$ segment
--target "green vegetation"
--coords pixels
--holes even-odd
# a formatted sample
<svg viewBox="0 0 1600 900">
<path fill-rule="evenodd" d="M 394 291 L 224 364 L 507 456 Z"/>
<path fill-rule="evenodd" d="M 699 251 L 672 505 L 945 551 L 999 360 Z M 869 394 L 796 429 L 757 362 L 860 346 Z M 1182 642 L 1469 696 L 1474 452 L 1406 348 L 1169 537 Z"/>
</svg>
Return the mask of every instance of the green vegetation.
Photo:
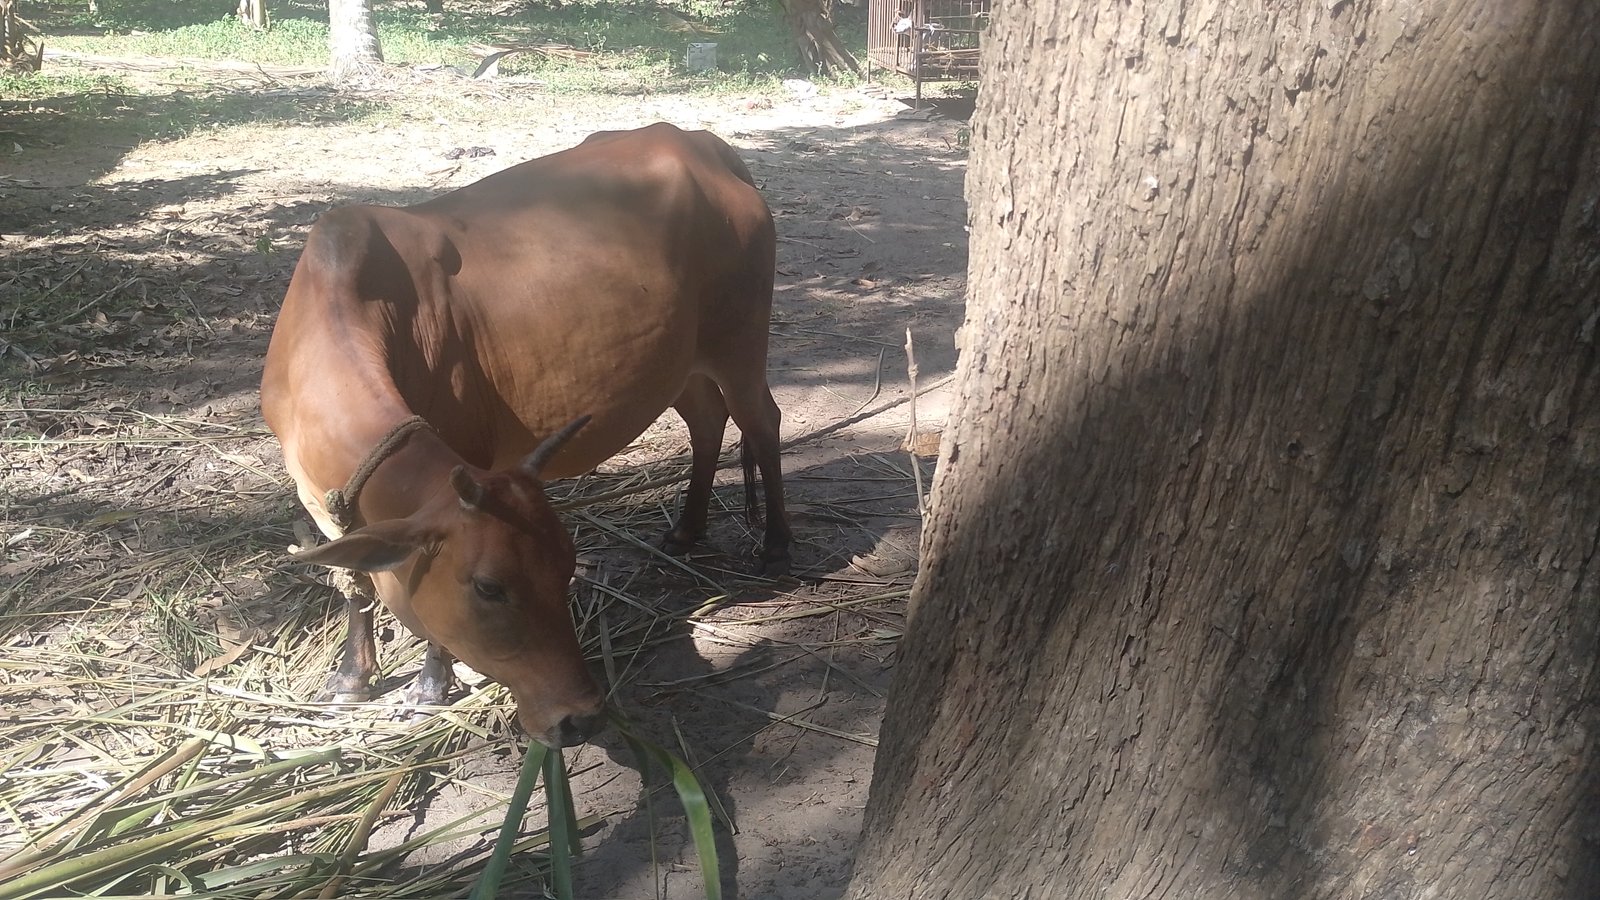
<svg viewBox="0 0 1600 900">
<path fill-rule="evenodd" d="M 502 15 L 501 6 L 466 0 L 447 2 L 445 15 L 435 21 L 416 4 L 379 1 L 374 5 L 386 61 L 397 66 L 452 65 L 471 71 L 480 58 L 469 49 L 478 45 L 565 45 L 583 56 L 577 60 L 527 52 L 511 55 L 501 63 L 501 75 L 535 77 L 553 92 L 694 91 L 772 86 L 777 79 L 795 74 L 796 55 L 785 26 L 766 3 L 742 3 L 724 7 L 718 0 L 666 0 L 656 3 L 603 0 L 576 0 L 551 9 L 535 2 Z M 326 4 L 297 0 L 269 0 L 272 26 L 262 33 L 231 18 L 229 5 L 207 0 L 106 0 L 95 17 L 80 3 L 49 3 L 37 18 L 52 49 L 108 56 L 147 56 L 240 61 L 266 65 L 321 66 L 327 58 Z M 684 70 L 683 57 L 690 42 L 717 42 L 719 72 L 692 76 Z M 859 20 L 839 22 L 843 38 L 854 46 L 864 40 Z"/>
<path fill-rule="evenodd" d="M 144 141 L 173 139 L 211 129 L 248 124 L 340 122 L 360 120 L 381 108 L 378 104 L 331 95 L 326 96 L 217 91 L 202 86 L 189 90 L 150 91 L 139 87 L 116 75 L 88 74 L 65 68 L 29 75 L 0 77 L 0 115 L 27 113 L 26 119 L 11 123 L 14 139 L 25 145 L 46 136 L 51 143 L 87 141 L 128 145 Z"/>
<path fill-rule="evenodd" d="M 385 59 L 397 68 L 448 66 L 469 75 L 490 47 L 521 47 L 500 60 L 497 82 L 537 93 L 618 95 L 781 91 L 778 80 L 795 74 L 796 56 L 785 26 L 765 3 L 748 2 L 725 7 L 717 0 L 570 0 L 556 9 L 532 2 L 512 8 L 479 0 L 449 0 L 443 17 L 429 17 L 418 4 L 377 0 L 376 9 Z M 22 147 L 71 143 L 108 146 L 180 137 L 210 129 L 279 122 L 350 121 L 420 104 L 433 109 L 453 102 L 447 91 L 409 100 L 405 90 L 362 101 L 340 93 L 318 96 L 305 92 L 220 89 L 217 72 L 179 66 L 146 73 L 110 74 L 48 59 L 41 74 L 0 73 L 0 115 L 20 123 L 8 136 Z M 273 25 L 262 32 L 232 18 L 232 4 L 211 0 L 102 0 L 95 15 L 81 0 L 33 3 L 29 9 L 50 50 L 128 60 L 148 58 L 320 69 L 327 61 L 326 4 L 317 0 L 268 0 Z M 703 74 L 688 73 L 683 62 L 687 46 L 695 42 L 716 42 L 718 70 Z M 862 43 L 860 21 L 839 23 L 848 41 Z"/>
<path fill-rule="evenodd" d="M 519 780 L 508 803 L 507 814 L 493 850 L 475 884 L 469 900 L 495 900 L 518 839 L 535 780 L 542 775 L 548 824 L 546 840 L 550 862 L 549 881 L 557 900 L 574 900 L 572 866 L 581 852 L 580 823 L 575 813 L 569 781 L 561 750 L 550 751 L 540 744 L 530 744 L 526 749 Z M 636 734 L 626 719 L 613 711 L 612 724 L 622 733 L 644 773 L 653 763 L 665 769 L 689 820 L 706 900 L 720 900 L 722 895 L 717 851 L 714 840 L 712 811 L 703 785 L 690 767 L 668 751 Z"/>
<path fill-rule="evenodd" d="M 155 31 L 127 31 L 108 30 L 100 34 L 65 35 L 48 39 L 48 46 L 58 49 L 112 56 L 158 56 L 221 60 L 226 59 L 282 65 L 317 65 L 325 62 L 327 55 L 327 26 L 305 19 L 290 19 L 279 22 L 266 31 L 256 31 L 228 17 L 209 22 L 192 24 Z"/>
<path fill-rule="evenodd" d="M 0 69 L 0 97 L 8 100 L 26 102 L 121 90 L 122 80 L 106 74 L 90 74 L 75 70 L 39 73 Z"/>
</svg>

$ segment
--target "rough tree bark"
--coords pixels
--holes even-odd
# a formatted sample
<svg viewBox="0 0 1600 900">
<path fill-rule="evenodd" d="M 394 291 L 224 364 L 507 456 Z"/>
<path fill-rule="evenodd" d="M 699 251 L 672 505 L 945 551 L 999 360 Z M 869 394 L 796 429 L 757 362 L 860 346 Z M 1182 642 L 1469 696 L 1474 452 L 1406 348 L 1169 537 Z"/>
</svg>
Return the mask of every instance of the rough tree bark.
<svg viewBox="0 0 1600 900">
<path fill-rule="evenodd" d="M 833 0 L 778 0 L 783 16 L 790 29 L 803 65 L 810 71 L 824 73 L 840 70 L 854 72 L 858 70 L 858 62 L 850 51 L 839 40 L 832 19 Z"/>
<path fill-rule="evenodd" d="M 971 166 L 972 280 L 957 390 L 850 898 L 1592 898 L 1600 896 L 1600 559 L 1600 365 L 1600 5 L 1587 0 L 1437 0 L 1431 3 L 1091 0 L 1000 5 L 986 54 Z"/>
<path fill-rule="evenodd" d="M 370 7 L 370 0 L 329 0 L 330 24 L 330 76 L 338 81 L 370 71 L 382 65 L 383 59 L 377 31 Z"/>
</svg>

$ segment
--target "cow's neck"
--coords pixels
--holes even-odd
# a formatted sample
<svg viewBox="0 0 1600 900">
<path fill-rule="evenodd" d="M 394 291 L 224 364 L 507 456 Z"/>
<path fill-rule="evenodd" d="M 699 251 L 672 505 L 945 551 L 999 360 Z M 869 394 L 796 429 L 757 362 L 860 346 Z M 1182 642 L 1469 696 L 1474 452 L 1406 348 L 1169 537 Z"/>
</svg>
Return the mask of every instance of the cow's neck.
<svg viewBox="0 0 1600 900">
<path fill-rule="evenodd" d="M 425 506 L 443 490 L 448 490 L 450 471 L 464 462 L 431 427 L 409 429 L 389 448 L 380 447 L 406 420 L 400 419 L 370 442 L 370 449 L 352 471 L 366 463 L 370 471 L 358 493 L 357 507 L 361 520 L 368 523 L 410 516 Z"/>
</svg>

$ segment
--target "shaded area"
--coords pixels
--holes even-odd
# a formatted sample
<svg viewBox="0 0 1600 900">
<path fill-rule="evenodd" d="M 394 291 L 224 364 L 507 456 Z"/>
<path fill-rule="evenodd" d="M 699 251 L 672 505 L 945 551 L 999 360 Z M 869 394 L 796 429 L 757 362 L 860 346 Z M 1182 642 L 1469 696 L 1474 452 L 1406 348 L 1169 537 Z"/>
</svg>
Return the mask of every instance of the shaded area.
<svg viewBox="0 0 1600 900">
<path fill-rule="evenodd" d="M 1111 110 L 1080 143 L 1063 138 L 1033 100 L 1040 86 L 1019 78 L 985 124 L 1001 133 L 975 162 L 976 216 L 993 216 L 975 241 L 974 284 L 987 339 L 974 349 L 943 460 L 943 501 L 889 709 L 855 896 L 1423 896 L 1595 896 L 1597 869 L 1596 608 L 1589 602 L 1600 501 L 1592 482 L 1598 362 L 1587 322 L 1594 318 L 1597 132 L 1593 43 L 1554 55 L 1555 34 L 1594 33 L 1594 15 L 1569 11 L 1524 44 L 1498 43 L 1474 64 L 1501 75 L 1490 92 L 1393 69 L 1445 95 L 1407 96 L 1377 119 L 1312 138 L 1314 121 L 1295 118 L 1230 164 L 1202 159 L 1203 178 L 1153 182 L 1178 194 L 1103 225 L 1077 218 L 1120 205 L 1146 158 L 1063 178 L 1139 109 Z M 1297 101 L 1241 78 L 1227 105 L 1244 135 Z M 1045 205 L 1062 188 L 1112 184 L 1105 201 L 1056 214 Z M 1180 213 L 1205 209 L 1214 189 L 1236 216 L 1189 232 Z M 1339 104 L 1326 82 L 1307 80 L 1299 109 Z M 1121 98 L 1123 85 L 1085 82 L 1077 90 Z M 1353 65 L 1340 71 L 1342 98 L 1360 93 Z"/>
<path fill-rule="evenodd" d="M 102 79 L 93 87 L 80 91 L 42 86 L 31 95 L 0 99 L 0 136 L 10 142 L 8 153 L 13 168 L 41 166 L 53 186 L 83 186 L 85 200 L 91 198 L 95 180 L 113 171 L 128 153 L 145 142 L 172 140 L 239 125 L 319 125 L 358 121 L 382 108 L 376 103 L 314 87 L 235 91 L 204 88 L 153 93 L 130 90 L 113 79 Z M 0 183 L 0 232 L 91 224 L 70 214 L 57 224 L 54 214 L 64 210 L 28 209 L 28 197 L 8 181 Z M 95 222 L 102 225 L 131 220 L 140 210 L 135 205 L 125 219 Z"/>
<path fill-rule="evenodd" d="M 529 146 L 471 124 L 460 133 L 500 149 L 497 158 L 449 162 L 440 151 L 460 141 L 449 125 L 426 120 L 406 130 L 322 127 L 306 142 L 292 126 L 259 153 L 240 152 L 212 134 L 105 155 L 117 173 L 100 186 L 52 179 L 6 193 L 7 215 L 31 223 L 0 245 L 8 346 L 0 375 L 0 436 L 8 463 L 4 528 L 8 537 L 30 527 L 34 535 L 7 545 L 1 565 L 28 565 L 24 590 L 8 596 L 7 639 L 34 628 L 42 655 L 61 637 L 38 627 L 40 611 L 142 609 L 158 594 L 181 622 L 189 601 L 229 615 L 277 603 L 281 617 L 260 620 L 278 646 L 314 648 L 316 657 L 266 694 L 292 718 L 314 721 L 321 712 L 302 708 L 330 667 L 340 634 L 326 615 L 332 597 L 280 554 L 298 513 L 273 443 L 256 420 L 254 391 L 267 335 L 299 243 L 315 217 L 339 201 L 406 203 L 518 161 Z M 718 129 L 746 150 L 786 236 L 771 368 L 791 441 L 878 409 L 880 417 L 802 441 L 785 455 L 801 581 L 774 585 L 742 579 L 755 538 L 741 520 L 742 487 L 725 471 L 694 576 L 631 545 L 656 539 L 677 502 L 671 486 L 611 506 L 594 521 L 570 517 L 590 551 L 590 577 L 648 608 L 578 590 L 579 617 L 618 636 L 642 616 L 663 619 L 648 648 L 621 663 L 622 701 L 656 740 L 675 747 L 679 732 L 744 833 L 724 835 L 726 885 L 746 897 L 835 895 L 841 886 L 867 769 L 864 746 L 774 716 L 855 735 L 873 732 L 899 626 L 899 597 L 914 570 L 918 525 L 907 457 L 899 448 L 904 395 L 903 327 L 915 323 L 927 381 L 948 373 L 962 289 L 962 152 L 957 141 L 926 143 L 941 127 L 915 119 L 862 127 Z M 508 788 L 518 761 L 463 733 L 439 745 L 460 753 L 399 794 L 403 817 L 382 819 L 371 855 L 388 873 L 428 875 L 485 846 L 497 820 L 431 856 L 388 860 L 384 850 L 491 802 L 475 788 Z M 593 838 L 584 878 L 636 886 L 651 878 L 636 780 L 626 759 L 577 754 L 579 803 L 598 803 L 610 820 Z M 671 416 L 585 491 L 683 466 L 686 440 Z M 407 174 L 381 184 L 329 180 L 328 146 L 357 131 L 372 165 Z M 73 554 L 52 552 L 44 534 L 68 530 L 111 580 L 63 593 L 60 579 Z M 653 802 L 666 836 L 662 858 L 680 866 L 687 843 L 668 795 Z M 312 726 L 269 719 L 282 735 L 291 727 L 389 732 L 379 710 Z M 383 653 L 391 684 L 416 667 L 405 634 L 390 630 Z M 271 657 L 250 654 L 212 678 L 220 686 L 263 690 L 251 666 Z M 253 523 L 259 529 L 222 559 L 208 557 L 196 543 Z M 505 710 L 472 708 L 458 713 L 499 742 Z M 128 559 L 161 559 L 163 579 L 143 585 Z M 789 845 L 794 817 L 813 825 L 821 843 Z M 669 896 L 694 896 L 697 876 L 669 873 Z M 193 650 L 162 667 L 178 678 L 210 651 Z M 725 595 L 691 627 L 681 614 Z M 233 591 L 197 594 L 213 575 Z M 138 622 L 113 641 L 153 636 Z"/>
</svg>

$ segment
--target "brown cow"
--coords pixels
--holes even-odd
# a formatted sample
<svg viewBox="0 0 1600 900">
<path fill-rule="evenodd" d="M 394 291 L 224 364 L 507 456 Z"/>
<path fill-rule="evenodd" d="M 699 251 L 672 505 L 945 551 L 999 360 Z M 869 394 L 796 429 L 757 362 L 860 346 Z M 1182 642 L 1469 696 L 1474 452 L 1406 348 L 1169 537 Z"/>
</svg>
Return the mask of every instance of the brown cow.
<svg viewBox="0 0 1600 900">
<path fill-rule="evenodd" d="M 769 575 L 786 571 L 790 536 L 782 499 L 778 409 L 767 386 L 766 361 L 775 246 L 773 219 L 744 164 L 712 134 L 658 124 L 634 131 L 596 134 L 576 148 L 522 164 L 410 208 L 355 206 L 331 210 L 314 226 L 290 284 L 268 351 L 262 388 L 263 415 L 279 439 L 302 502 L 332 541 L 298 556 L 302 560 L 369 573 L 379 599 L 431 646 L 412 699 L 440 703 L 448 690 L 451 655 L 511 688 L 523 726 L 552 747 L 580 743 L 603 725 L 603 696 L 584 664 L 566 604 L 566 589 L 575 567 L 574 547 L 541 491 L 541 480 L 582 474 L 622 449 L 671 405 L 689 425 L 694 460 L 683 511 L 664 543 L 679 552 L 702 536 L 725 424 L 730 414 L 744 436 L 747 501 L 753 501 L 753 466 L 759 466 L 768 505 L 762 560 Z M 328 683 L 334 698 L 366 697 L 375 666 L 370 604 L 360 590 L 349 593 L 351 623 L 342 663 Z"/>
</svg>

